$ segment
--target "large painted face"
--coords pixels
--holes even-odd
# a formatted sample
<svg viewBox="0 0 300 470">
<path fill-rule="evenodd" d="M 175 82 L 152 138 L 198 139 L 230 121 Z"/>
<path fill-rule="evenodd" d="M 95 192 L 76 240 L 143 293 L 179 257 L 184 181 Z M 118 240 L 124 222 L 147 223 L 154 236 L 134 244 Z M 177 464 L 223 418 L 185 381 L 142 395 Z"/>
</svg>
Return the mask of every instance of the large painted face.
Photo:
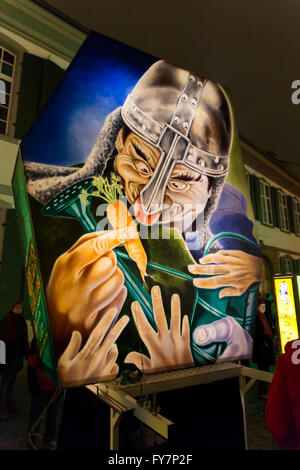
<svg viewBox="0 0 300 470">
<path fill-rule="evenodd" d="M 139 196 L 141 191 L 151 177 L 160 157 L 160 151 L 149 144 L 132 132 L 128 132 L 124 127 L 119 134 L 116 143 L 118 154 L 115 159 L 114 166 L 116 173 L 119 175 L 124 186 L 126 196 L 129 202 L 133 205 L 136 219 L 144 225 L 151 225 L 156 222 L 176 227 L 181 231 L 185 228 L 189 227 L 199 214 L 203 213 L 210 194 L 210 183 L 208 177 L 191 170 L 182 164 L 176 164 L 167 185 L 164 201 L 164 206 L 163 210 L 149 216 L 144 213 L 141 205 Z"/>
</svg>

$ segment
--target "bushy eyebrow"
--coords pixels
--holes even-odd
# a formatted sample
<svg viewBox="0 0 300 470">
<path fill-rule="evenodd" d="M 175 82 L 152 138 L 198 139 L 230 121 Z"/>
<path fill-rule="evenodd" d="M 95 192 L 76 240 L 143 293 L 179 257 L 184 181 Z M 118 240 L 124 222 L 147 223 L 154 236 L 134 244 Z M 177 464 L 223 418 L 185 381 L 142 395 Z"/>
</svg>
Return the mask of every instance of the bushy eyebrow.
<svg viewBox="0 0 300 470">
<path fill-rule="evenodd" d="M 147 154 L 137 141 L 133 140 L 131 142 L 137 154 L 142 158 L 148 163 L 149 159 L 148 155 Z"/>
</svg>

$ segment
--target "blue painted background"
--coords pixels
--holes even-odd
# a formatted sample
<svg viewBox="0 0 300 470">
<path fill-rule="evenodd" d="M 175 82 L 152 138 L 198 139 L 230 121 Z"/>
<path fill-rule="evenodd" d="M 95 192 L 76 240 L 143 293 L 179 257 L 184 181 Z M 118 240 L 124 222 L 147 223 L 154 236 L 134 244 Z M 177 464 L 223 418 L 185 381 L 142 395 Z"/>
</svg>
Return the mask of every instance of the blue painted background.
<svg viewBox="0 0 300 470">
<path fill-rule="evenodd" d="M 158 59 L 143 52 L 92 31 L 87 38 L 67 70 L 61 83 L 38 117 L 27 135 L 23 140 L 21 147 L 23 160 L 59 165 L 68 166 L 83 162 L 92 148 L 107 115 L 122 104 L 142 74 Z"/>
</svg>

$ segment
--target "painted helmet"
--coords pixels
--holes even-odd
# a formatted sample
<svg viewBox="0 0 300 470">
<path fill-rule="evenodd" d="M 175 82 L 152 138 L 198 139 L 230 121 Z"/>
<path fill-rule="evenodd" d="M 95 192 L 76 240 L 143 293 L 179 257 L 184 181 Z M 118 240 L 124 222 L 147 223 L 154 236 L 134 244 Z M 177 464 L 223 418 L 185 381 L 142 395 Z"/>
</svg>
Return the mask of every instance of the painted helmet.
<svg viewBox="0 0 300 470">
<path fill-rule="evenodd" d="M 181 163 L 195 171 L 210 177 L 226 176 L 228 172 L 230 151 L 232 143 L 233 131 L 233 120 L 231 107 L 228 99 L 222 87 L 218 84 L 185 70 L 178 68 L 161 60 L 154 63 L 143 75 L 127 98 L 122 108 L 122 117 L 126 125 L 135 133 L 147 142 L 160 150 L 161 155 L 153 174 L 141 192 L 141 203 L 146 214 L 151 214 L 163 208 L 164 195 L 169 178 L 176 163 Z"/>
</svg>

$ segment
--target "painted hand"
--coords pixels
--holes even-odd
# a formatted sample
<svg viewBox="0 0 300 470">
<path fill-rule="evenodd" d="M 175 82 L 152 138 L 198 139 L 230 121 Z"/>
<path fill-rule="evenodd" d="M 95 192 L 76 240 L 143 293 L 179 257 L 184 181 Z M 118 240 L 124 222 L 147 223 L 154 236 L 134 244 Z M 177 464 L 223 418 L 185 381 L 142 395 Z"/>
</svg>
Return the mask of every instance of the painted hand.
<svg viewBox="0 0 300 470">
<path fill-rule="evenodd" d="M 239 323 L 231 316 L 228 316 L 209 324 L 197 326 L 193 333 L 193 339 L 196 344 L 201 347 L 208 345 L 214 342 L 226 342 L 227 346 L 223 352 L 218 358 L 217 362 L 234 359 L 238 357 L 240 359 L 246 359 L 250 357 L 252 352 L 253 340 L 247 331 L 243 329 Z"/>
<path fill-rule="evenodd" d="M 207 278 L 196 278 L 193 282 L 196 287 L 210 289 L 226 287 L 220 291 L 219 298 L 230 296 L 239 296 L 245 293 L 252 283 L 259 282 L 261 273 L 261 258 L 254 256 L 238 250 L 220 250 L 218 252 L 204 256 L 200 261 L 201 265 L 189 265 L 188 268 L 191 273 L 211 276 Z"/>
<path fill-rule="evenodd" d="M 58 369 L 61 382 L 63 386 L 70 385 L 77 385 L 87 380 L 91 382 L 95 380 L 112 380 L 117 376 L 119 369 L 116 361 L 118 354 L 118 349 L 115 343 L 117 339 L 129 321 L 129 316 L 124 316 L 117 321 L 111 329 L 111 326 L 118 314 L 116 307 L 106 312 L 98 324 L 91 333 L 84 347 L 80 350 L 82 342 L 82 337 L 79 331 L 73 331 L 70 341 L 66 349 L 58 361 Z"/>
<path fill-rule="evenodd" d="M 78 330 L 82 335 L 86 341 L 90 333 L 105 313 L 111 308 L 115 307 L 120 312 L 127 295 L 127 290 L 124 284 L 124 277 L 117 265 L 116 254 L 111 250 L 120 244 L 137 237 L 135 233 L 131 233 L 129 228 L 115 231 L 96 232 L 84 235 L 66 252 L 61 255 L 55 262 L 47 288 L 47 302 L 55 348 L 58 356 L 64 351 L 67 345 L 66 338 L 70 337 L 74 330 Z"/>
<path fill-rule="evenodd" d="M 138 302 L 133 302 L 131 307 L 134 320 L 140 336 L 149 352 L 150 358 L 140 353 L 134 352 L 129 353 L 125 359 L 125 363 L 133 363 L 139 369 L 146 373 L 162 371 L 177 368 L 192 367 L 194 363 L 190 347 L 190 331 L 188 317 L 185 315 L 181 323 L 181 316 L 180 297 L 176 294 L 173 295 L 171 301 L 171 314 L 170 329 L 168 327 L 159 286 L 154 286 L 151 292 L 154 317 L 158 332 L 151 327 Z"/>
</svg>

